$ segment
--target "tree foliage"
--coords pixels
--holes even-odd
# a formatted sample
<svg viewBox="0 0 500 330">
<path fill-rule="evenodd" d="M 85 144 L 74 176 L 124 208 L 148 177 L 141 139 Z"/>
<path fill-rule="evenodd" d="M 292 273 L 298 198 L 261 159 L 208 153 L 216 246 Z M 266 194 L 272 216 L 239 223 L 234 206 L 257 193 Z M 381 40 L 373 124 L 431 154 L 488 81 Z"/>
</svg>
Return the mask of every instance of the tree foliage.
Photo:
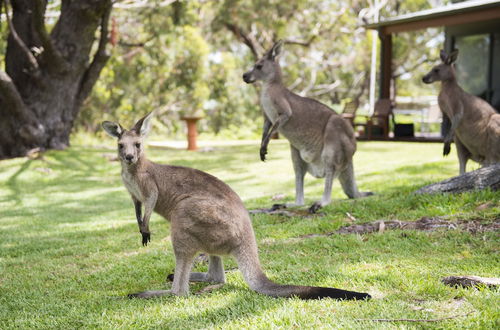
<svg viewBox="0 0 500 330">
<path fill-rule="evenodd" d="M 372 19 L 371 1 L 362 0 L 348 1 L 304 1 L 225 0 L 221 1 L 175 1 L 169 6 L 153 6 L 131 10 L 115 10 L 115 18 L 120 41 L 114 50 L 114 56 L 92 96 L 86 104 L 79 123 L 85 127 L 96 129 L 98 120 L 104 111 L 109 117 L 133 118 L 156 109 L 169 135 L 185 127 L 178 119 L 184 114 L 205 113 L 205 119 L 201 122 L 202 130 L 217 133 L 224 130 L 253 132 L 259 129 L 260 108 L 258 102 L 258 87 L 246 86 L 241 80 L 241 75 L 277 39 L 285 40 L 285 53 L 282 59 L 286 84 L 297 93 L 316 98 L 339 110 L 343 102 L 352 99 L 366 101 L 369 82 L 371 36 L 362 25 Z M 424 88 L 412 72 L 423 72 L 427 69 L 424 64 L 436 57 L 437 50 L 427 44 L 436 38 L 440 31 L 430 30 L 397 35 L 394 42 L 395 62 L 393 73 L 397 83 L 394 87 L 398 94 L 405 95 Z M 437 5 L 440 1 L 417 0 L 407 1 L 389 0 L 381 10 L 381 17 L 387 17 L 424 9 Z M 128 117 L 129 112 L 139 113 Z"/>
<path fill-rule="evenodd" d="M 120 118 L 124 123 L 156 109 L 163 132 L 170 135 L 183 132 L 185 126 L 178 118 L 188 115 L 205 115 L 200 123 L 202 131 L 215 133 L 228 132 L 247 136 L 259 130 L 261 113 L 258 101 L 258 87 L 245 85 L 240 76 L 277 39 L 285 40 L 285 51 L 282 60 L 285 82 L 295 93 L 316 98 L 337 110 L 341 110 L 341 104 L 351 99 L 357 99 L 366 104 L 369 79 L 372 34 L 362 26 L 373 19 L 373 0 L 321 0 L 317 1 L 295 0 L 288 1 L 270 0 L 174 1 L 156 0 L 150 1 L 124 0 L 117 1 L 111 17 L 110 35 L 112 44 L 111 57 L 76 120 L 77 128 L 98 131 L 100 120 Z M 394 88 L 398 95 L 413 95 L 417 92 L 429 93 L 420 82 L 419 75 L 427 70 L 426 63 L 437 58 L 437 53 L 440 43 L 438 29 L 395 35 L 393 76 L 397 78 Z M 381 17 L 389 17 L 420 10 L 443 4 L 445 0 L 382 0 Z M 0 51 L 6 44 L 4 38 L 0 44 Z M 2 32 L 6 30 L 6 23 L 2 21 Z"/>
</svg>

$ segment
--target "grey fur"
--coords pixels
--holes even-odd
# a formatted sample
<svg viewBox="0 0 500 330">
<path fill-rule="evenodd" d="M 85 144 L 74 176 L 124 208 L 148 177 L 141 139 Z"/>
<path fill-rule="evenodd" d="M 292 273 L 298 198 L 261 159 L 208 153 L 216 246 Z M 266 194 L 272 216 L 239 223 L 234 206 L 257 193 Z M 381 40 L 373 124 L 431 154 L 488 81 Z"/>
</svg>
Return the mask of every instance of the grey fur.
<svg viewBox="0 0 500 330">
<path fill-rule="evenodd" d="M 189 281 L 202 281 L 224 283 L 225 279 L 221 255 L 234 255 L 245 280 L 253 290 L 270 296 L 281 297 L 297 296 L 304 299 L 315 299 L 325 297 L 341 299 L 368 299 L 368 294 L 328 288 L 282 285 L 271 282 L 264 274 L 260 265 L 254 233 L 249 215 L 238 195 L 227 185 L 213 176 L 195 169 L 177 166 L 161 165 L 150 161 L 144 156 L 143 139 L 149 129 L 150 115 L 137 122 L 132 130 L 124 130 L 119 134 L 115 134 L 120 125 L 108 122 L 103 123 L 103 127 L 109 134 L 118 138 L 120 160 L 122 167 L 122 177 L 135 205 L 137 220 L 143 243 L 146 246 L 150 238 L 149 221 L 153 210 L 171 222 L 171 238 L 176 261 L 176 266 L 171 290 L 146 291 L 130 295 L 132 297 L 149 298 L 167 295 L 188 295 Z M 190 273 L 194 256 L 200 252 L 205 252 L 211 256 L 208 273 Z M 140 212 L 144 205 L 144 215 Z"/>
<path fill-rule="evenodd" d="M 282 47 L 282 41 L 278 41 L 250 70 L 243 75 L 243 80 L 248 83 L 259 81 L 263 82 L 260 99 L 264 114 L 264 128 L 260 152 L 261 160 L 265 160 L 268 144 L 271 137 L 275 132 L 279 132 L 289 140 L 291 149 L 293 166 L 295 174 L 296 196 L 295 205 L 304 205 L 304 177 L 307 172 L 318 178 L 325 178 L 325 186 L 321 201 L 314 203 L 309 210 L 314 211 L 331 202 L 331 194 L 333 178 L 339 176 L 344 191 L 349 198 L 356 198 L 371 195 L 371 192 L 359 192 L 355 181 L 352 158 L 356 150 L 356 140 L 352 126 L 345 120 L 325 105 L 313 99 L 302 97 L 288 90 L 283 84 L 281 70 L 278 60 Z"/>
<path fill-rule="evenodd" d="M 441 112 L 451 120 L 451 126 L 444 140 L 444 154 L 448 154 L 450 142 L 455 141 L 459 162 L 459 174 L 465 173 L 467 161 L 471 159 L 485 166 L 491 165 L 500 162 L 500 116 L 490 104 L 480 98 L 466 92 L 457 84 L 455 70 L 453 65 L 458 55 L 458 50 L 454 50 L 449 56 L 443 49 L 440 54 L 442 63 L 433 67 L 431 71 L 422 78 L 423 82 L 428 84 L 441 80 L 441 90 L 438 97 L 438 102 Z"/>
</svg>

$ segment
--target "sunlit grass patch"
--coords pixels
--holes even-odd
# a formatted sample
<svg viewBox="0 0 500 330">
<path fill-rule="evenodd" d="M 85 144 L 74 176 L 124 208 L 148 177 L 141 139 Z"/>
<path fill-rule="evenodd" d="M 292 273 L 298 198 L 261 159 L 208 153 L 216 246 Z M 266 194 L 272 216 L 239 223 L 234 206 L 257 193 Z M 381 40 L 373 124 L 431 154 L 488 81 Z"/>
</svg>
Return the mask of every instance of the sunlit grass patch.
<svg viewBox="0 0 500 330">
<path fill-rule="evenodd" d="M 342 226 L 379 220 L 415 221 L 424 216 L 441 217 L 450 221 L 474 220 L 489 223 L 500 218 L 500 192 L 487 191 L 450 195 L 414 195 L 414 191 L 424 185 L 451 177 L 459 173 L 456 155 L 441 157 L 442 144 L 360 142 L 354 160 L 357 180 L 361 190 L 375 192 L 374 196 L 357 200 L 347 200 L 336 180 L 334 186 L 332 203 L 315 216 L 306 218 L 258 214 L 252 216 L 263 267 L 271 279 L 281 283 L 329 286 L 371 293 L 374 298 L 369 302 L 303 301 L 296 299 L 274 299 L 252 292 L 236 269 L 234 260 L 226 259 L 227 285 L 212 292 L 185 298 L 167 297 L 145 301 L 125 298 L 128 293 L 149 289 L 161 289 L 169 286 L 165 279 L 175 266 L 169 235 L 169 223 L 154 214 L 151 224 L 152 242 L 146 247 L 141 246 L 132 203 L 121 182 L 119 162 L 110 160 L 115 153 L 111 143 L 94 143 L 92 147 L 77 145 L 67 150 L 46 152 L 41 159 L 15 159 L 0 162 L 0 328 L 223 328 L 406 328 L 410 327 L 463 328 L 495 328 L 500 318 L 499 291 L 490 289 L 454 289 L 441 284 L 440 278 L 450 275 L 500 276 L 499 239 L 497 231 L 473 233 L 459 230 L 441 230 L 429 232 L 393 230 L 369 234 L 335 234 Z M 294 176 L 287 142 L 273 140 L 269 147 L 269 159 L 264 163 L 259 160 L 257 144 L 216 146 L 211 152 L 191 152 L 150 147 L 148 154 L 153 161 L 198 168 L 213 174 L 231 185 L 249 208 L 265 208 L 275 203 L 294 200 Z M 306 199 L 308 204 L 320 199 L 324 181 L 306 175 Z M 364 319 L 437 319 L 455 315 L 459 317 L 432 323 L 375 322 Z M 191 292 L 195 293 L 206 285 L 192 283 Z M 196 271 L 206 271 L 206 263 L 194 266 Z"/>
</svg>

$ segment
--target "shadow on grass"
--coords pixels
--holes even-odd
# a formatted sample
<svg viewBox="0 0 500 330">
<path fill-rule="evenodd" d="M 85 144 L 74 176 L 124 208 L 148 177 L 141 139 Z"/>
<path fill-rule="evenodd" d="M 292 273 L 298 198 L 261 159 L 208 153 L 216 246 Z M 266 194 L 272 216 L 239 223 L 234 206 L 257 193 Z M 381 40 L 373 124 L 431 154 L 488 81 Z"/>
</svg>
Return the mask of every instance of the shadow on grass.
<svg viewBox="0 0 500 330">
<path fill-rule="evenodd" d="M 19 185 L 18 180 L 19 176 L 25 172 L 30 166 L 32 162 L 32 160 L 26 160 L 13 175 L 7 179 L 6 183 L 7 187 L 11 190 L 12 193 L 6 198 L 6 200 L 10 198 L 10 199 L 14 200 L 16 205 L 18 205 L 21 203 L 21 199 L 19 196 L 21 192 L 21 189 L 19 189 Z"/>
<path fill-rule="evenodd" d="M 453 238 L 469 234 L 431 234 L 435 239 L 446 238 L 446 244 L 439 247 L 440 257 L 432 262 L 442 270 L 436 272 L 419 270 L 423 253 L 436 253 L 436 246 L 430 242 L 425 242 L 430 238 L 424 232 L 408 235 L 404 240 L 389 239 L 377 234 L 370 235 L 370 240 L 362 241 L 355 236 L 350 236 L 346 242 L 345 237 L 337 237 L 311 240 L 307 242 L 288 242 L 259 248 L 264 255 L 263 264 L 268 274 L 278 273 L 282 274 L 277 282 L 287 284 L 324 285 L 328 286 L 333 282 L 339 285 L 331 285 L 345 289 L 369 291 L 369 288 L 353 288 L 352 282 L 371 283 L 384 293 L 384 299 L 398 299 L 404 291 L 411 293 L 417 298 L 448 299 L 454 296 L 453 290 L 440 285 L 438 279 L 443 273 L 463 268 L 454 256 L 456 254 L 453 249 L 462 245 Z M 272 299 L 253 292 L 246 286 L 242 287 L 230 284 L 235 279 L 230 279 L 228 285 L 212 293 L 186 298 L 167 297 L 145 301 L 141 300 L 130 300 L 120 296 L 105 304 L 107 317 L 117 319 L 137 309 L 158 313 L 164 310 L 178 309 L 180 313 L 171 313 L 156 320 L 154 324 L 143 324 L 148 326 L 196 328 L 210 326 L 220 327 L 227 323 L 245 318 L 252 318 L 289 304 L 289 299 Z M 113 284 L 119 291 L 132 292 L 160 287 L 165 274 L 155 274 L 144 277 L 143 273 L 149 273 L 163 263 L 158 259 L 147 261 L 147 255 L 129 257 L 130 267 L 124 267 L 123 263 L 105 271 L 93 274 L 91 278 L 81 277 L 83 282 L 94 280 L 98 282 L 97 290 L 109 290 L 107 281 L 99 283 L 100 279 L 110 278 L 123 279 Z M 422 291 L 414 292 L 415 281 L 430 281 L 435 281 L 428 286 L 430 292 Z M 215 307 L 211 307 L 211 297 L 225 296 L 222 305 L 218 300 Z M 180 299 L 186 299 L 185 304 L 199 305 L 196 311 L 185 307 Z M 286 251 L 302 251 L 290 260 Z M 474 262 L 479 267 L 486 261 L 485 256 Z M 333 262 L 327 251 L 337 250 Z M 481 241 L 479 237 L 468 242 L 474 246 Z M 352 278 L 352 272 L 357 270 L 359 277 Z M 391 233 L 390 237 L 395 239 L 400 233 Z M 272 261 L 281 258 L 287 259 L 285 264 L 281 261 Z M 101 297 L 94 297 L 96 303 Z M 356 248 L 359 252 L 352 255 Z M 361 304 L 371 302 L 355 302 Z M 170 255 L 164 257 L 171 259 Z"/>
</svg>

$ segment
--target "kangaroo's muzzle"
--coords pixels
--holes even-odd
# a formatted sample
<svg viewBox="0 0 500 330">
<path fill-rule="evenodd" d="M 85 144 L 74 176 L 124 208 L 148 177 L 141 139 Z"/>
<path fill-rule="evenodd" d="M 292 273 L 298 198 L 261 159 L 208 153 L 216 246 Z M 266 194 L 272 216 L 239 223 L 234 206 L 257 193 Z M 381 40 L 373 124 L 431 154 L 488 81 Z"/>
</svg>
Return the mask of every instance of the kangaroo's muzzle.
<svg viewBox="0 0 500 330">
<path fill-rule="evenodd" d="M 429 75 L 425 75 L 422 79 L 422 82 L 426 84 L 429 84 L 433 82 L 433 81 Z"/>
<path fill-rule="evenodd" d="M 248 83 L 252 83 L 256 81 L 255 80 L 251 74 L 252 73 L 246 72 L 248 73 L 244 73 L 242 77 L 243 77 L 243 81 L 248 84 Z"/>
</svg>

